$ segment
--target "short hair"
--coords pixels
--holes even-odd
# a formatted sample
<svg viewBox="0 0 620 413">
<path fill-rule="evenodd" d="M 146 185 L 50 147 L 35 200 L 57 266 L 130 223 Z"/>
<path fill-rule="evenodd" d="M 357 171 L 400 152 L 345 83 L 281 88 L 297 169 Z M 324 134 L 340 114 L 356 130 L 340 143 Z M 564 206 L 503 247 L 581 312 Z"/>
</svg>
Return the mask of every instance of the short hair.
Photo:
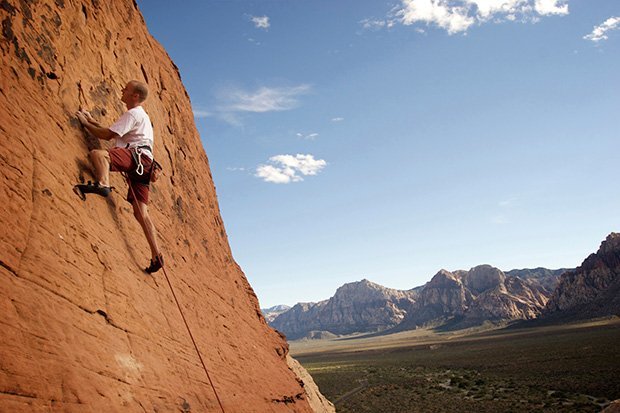
<svg viewBox="0 0 620 413">
<path fill-rule="evenodd" d="M 133 88 L 133 92 L 138 94 L 140 98 L 140 102 L 141 102 L 145 101 L 148 95 L 148 88 L 146 84 L 142 82 L 136 80 L 132 80 L 130 83 L 132 84 Z"/>
</svg>

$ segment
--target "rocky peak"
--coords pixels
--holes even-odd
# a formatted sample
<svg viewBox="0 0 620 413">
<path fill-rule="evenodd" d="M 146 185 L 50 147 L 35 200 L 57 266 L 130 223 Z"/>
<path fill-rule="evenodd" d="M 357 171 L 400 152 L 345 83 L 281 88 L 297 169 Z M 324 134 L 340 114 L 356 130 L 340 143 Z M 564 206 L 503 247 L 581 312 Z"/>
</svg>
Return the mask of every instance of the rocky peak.
<svg viewBox="0 0 620 413">
<path fill-rule="evenodd" d="M 363 280 L 343 284 L 336 291 L 335 296 L 343 296 L 369 291 L 380 291 L 385 288 L 381 286 L 366 279 L 361 279 Z"/>
<path fill-rule="evenodd" d="M 466 310 L 473 297 L 466 289 L 457 276 L 446 270 L 442 269 L 419 291 L 417 300 L 401 324 L 397 329 L 402 330 L 425 325 L 429 323 L 442 322 L 453 317 L 462 315 Z"/>
<path fill-rule="evenodd" d="M 333 300 L 341 300 L 348 301 L 353 300 L 359 303 L 363 303 L 378 300 L 396 299 L 405 298 L 409 296 L 408 292 L 387 288 L 372 282 L 366 279 L 362 279 L 361 281 L 353 282 L 345 284 L 338 288 L 333 296 Z"/>
<path fill-rule="evenodd" d="M 555 289 L 559 283 L 560 275 L 567 271 L 572 270 L 567 268 L 555 269 L 554 270 L 540 267 L 536 268 L 530 269 L 527 268 L 523 269 L 515 269 L 505 272 L 506 277 L 514 276 L 527 281 L 533 286 L 542 287 L 546 295 L 550 295 Z"/>
<path fill-rule="evenodd" d="M 430 281 L 426 284 L 425 289 L 432 288 L 462 288 L 462 284 L 458 277 L 454 274 L 442 268 L 439 272 L 434 275 Z"/>
<path fill-rule="evenodd" d="M 450 272 L 455 275 L 458 279 L 462 281 L 464 277 L 468 274 L 468 271 L 466 270 L 456 270 Z"/>
<path fill-rule="evenodd" d="M 312 308 L 317 307 L 321 307 L 328 301 L 326 300 L 317 303 L 311 302 L 301 302 L 296 304 L 288 310 L 284 311 L 282 314 L 290 311 L 291 312 L 305 312 Z"/>
<path fill-rule="evenodd" d="M 547 304 L 546 314 L 566 312 L 576 317 L 595 317 L 615 314 L 620 316 L 620 234 L 611 232 L 601 244 L 597 252 L 591 255 L 576 269 L 563 274 L 558 286 Z"/>
<path fill-rule="evenodd" d="M 620 233 L 615 233 L 611 232 L 602 243 L 597 253 L 599 255 L 613 257 L 617 255 L 618 250 L 620 250 Z M 613 266 L 616 264 L 610 264 Z"/>
<path fill-rule="evenodd" d="M 262 311 L 269 312 L 282 312 L 287 310 L 291 308 L 290 306 L 286 305 L 277 305 L 266 309 L 262 309 Z"/>
<path fill-rule="evenodd" d="M 281 314 L 272 321 L 271 325 L 285 334 L 290 339 L 296 339 L 304 337 L 322 337 L 329 336 L 325 332 L 333 334 L 348 334 L 356 332 L 373 332 L 386 329 L 395 326 L 405 317 L 415 300 L 415 293 L 387 288 L 366 279 L 356 282 L 348 283 L 338 288 L 333 297 L 319 303 L 298 303 L 289 310 Z"/>
<path fill-rule="evenodd" d="M 487 290 L 492 289 L 503 283 L 506 277 L 504 273 L 497 268 L 485 264 L 477 266 L 469 270 L 469 271 L 463 278 L 463 282 L 470 291 L 474 294 L 479 294 Z"/>
</svg>

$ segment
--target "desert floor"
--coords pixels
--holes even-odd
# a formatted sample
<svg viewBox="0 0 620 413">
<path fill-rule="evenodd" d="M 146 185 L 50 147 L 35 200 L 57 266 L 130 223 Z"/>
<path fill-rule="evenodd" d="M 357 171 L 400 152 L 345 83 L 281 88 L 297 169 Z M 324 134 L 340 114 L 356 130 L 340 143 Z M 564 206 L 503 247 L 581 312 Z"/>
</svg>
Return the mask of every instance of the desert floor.
<svg viewBox="0 0 620 413">
<path fill-rule="evenodd" d="M 324 395 L 335 403 L 338 413 L 355 412 L 460 412 L 598 412 L 611 401 L 620 398 L 620 318 L 614 318 L 562 325 L 518 328 L 494 328 L 490 326 L 458 332 L 438 332 L 431 329 L 423 329 L 382 336 L 345 338 L 291 342 L 291 352 L 312 375 Z"/>
</svg>

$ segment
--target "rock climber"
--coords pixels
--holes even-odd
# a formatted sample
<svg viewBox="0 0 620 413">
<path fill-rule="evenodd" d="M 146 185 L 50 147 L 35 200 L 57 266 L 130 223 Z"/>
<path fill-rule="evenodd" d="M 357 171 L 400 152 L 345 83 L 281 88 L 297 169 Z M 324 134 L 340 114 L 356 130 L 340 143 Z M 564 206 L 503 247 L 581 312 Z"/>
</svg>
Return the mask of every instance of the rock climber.
<svg viewBox="0 0 620 413">
<path fill-rule="evenodd" d="M 151 258 L 150 265 L 144 270 L 149 274 L 157 271 L 163 267 L 163 256 L 158 248 L 156 229 L 149 215 L 147 206 L 149 197 L 150 177 L 154 162 L 152 152 L 154 136 L 150 119 L 141 104 L 146 100 L 148 93 L 147 85 L 133 79 L 123 88 L 121 100 L 128 110 L 109 128 L 102 127 L 86 110 L 81 110 L 76 113 L 77 118 L 85 129 L 96 138 L 108 141 L 115 138 L 115 146 L 109 150 L 95 149 L 90 151 L 90 159 L 95 171 L 95 183 L 75 185 L 82 194 L 93 193 L 106 197 L 110 194 L 109 171 L 123 172 L 128 176 L 129 188 L 126 200 L 132 204 L 135 217 L 143 229 L 151 250 Z"/>
</svg>

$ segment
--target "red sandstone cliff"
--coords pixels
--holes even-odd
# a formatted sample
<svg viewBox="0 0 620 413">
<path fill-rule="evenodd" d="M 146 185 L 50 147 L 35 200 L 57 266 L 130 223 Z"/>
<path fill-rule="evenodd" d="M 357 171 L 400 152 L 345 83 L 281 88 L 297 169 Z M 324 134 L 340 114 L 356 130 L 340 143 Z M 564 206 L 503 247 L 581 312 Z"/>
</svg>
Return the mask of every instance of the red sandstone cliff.
<svg viewBox="0 0 620 413">
<path fill-rule="evenodd" d="M 190 103 L 177 70 L 165 51 L 148 33 L 135 3 L 118 0 L 1 0 L 0 5 L 2 66 L 0 82 L 0 192 L 1 196 L 0 277 L 0 412 L 216 412 L 220 409 L 162 272 L 150 277 L 140 270 L 148 262 L 148 245 L 123 196 L 127 187 L 119 175 L 111 179 L 117 190 L 108 200 L 90 195 L 85 203 L 72 193 L 72 185 L 81 179 L 93 179 L 86 159 L 87 151 L 100 143 L 87 139 L 72 114 L 79 108 L 89 109 L 102 124 L 111 124 L 123 111 L 119 90 L 130 78 L 147 82 L 151 93 L 144 105 L 152 120 L 156 136 L 155 155 L 165 168 L 165 176 L 152 188 L 150 212 L 158 228 L 170 278 L 226 412 L 312 412 L 303 384 L 286 364 L 287 345 L 283 338 L 267 326 L 261 314 L 255 294 L 231 254 L 221 217 L 206 155 L 195 127 Z"/>
</svg>

